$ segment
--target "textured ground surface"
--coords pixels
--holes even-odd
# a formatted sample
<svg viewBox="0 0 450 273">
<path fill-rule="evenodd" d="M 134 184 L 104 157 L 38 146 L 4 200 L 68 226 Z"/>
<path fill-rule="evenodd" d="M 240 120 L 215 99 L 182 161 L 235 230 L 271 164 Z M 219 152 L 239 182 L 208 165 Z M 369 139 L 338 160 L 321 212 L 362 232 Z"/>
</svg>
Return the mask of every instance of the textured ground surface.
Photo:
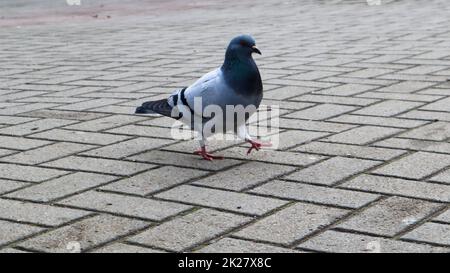
<svg viewBox="0 0 450 273">
<path fill-rule="evenodd" d="M 363 1 L 198 1 L 188 4 L 184 1 L 117 1 L 102 5 L 102 1 L 82 1 L 80 6 L 69 6 L 62 0 L 29 5 L 24 1 L 3 1 L 0 5 L 0 221 L 0 252 L 25 251 L 149 252 L 176 251 L 199 252 L 221 251 L 318 252 L 325 251 L 450 252 L 450 19 L 448 1 L 383 1 L 381 6 L 370 6 Z M 164 97 L 174 89 L 188 84 L 207 71 L 220 65 L 229 39 L 239 33 L 252 33 L 264 55 L 255 57 L 262 73 L 265 89 L 265 105 L 280 105 L 281 144 L 277 151 L 263 151 L 246 158 L 242 142 L 211 142 L 211 148 L 226 156 L 226 160 L 211 163 L 202 161 L 191 154 L 196 142 L 173 140 L 170 135 L 171 120 L 164 118 L 132 115 L 136 106 L 148 99 Z"/>
</svg>

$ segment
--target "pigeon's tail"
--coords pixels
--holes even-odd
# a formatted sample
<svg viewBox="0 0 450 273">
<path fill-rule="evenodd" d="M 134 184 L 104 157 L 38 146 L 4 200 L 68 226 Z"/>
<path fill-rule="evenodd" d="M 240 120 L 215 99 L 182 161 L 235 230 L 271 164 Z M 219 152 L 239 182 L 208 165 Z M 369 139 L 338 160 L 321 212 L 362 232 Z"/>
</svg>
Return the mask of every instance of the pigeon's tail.
<svg viewBox="0 0 450 273">
<path fill-rule="evenodd" d="M 172 117 L 171 115 L 172 111 L 172 107 L 168 104 L 167 99 L 160 99 L 162 100 L 153 101 L 149 101 L 142 104 L 141 106 L 137 107 L 135 113 L 140 114 L 152 114 L 157 113 L 165 116 Z"/>
</svg>

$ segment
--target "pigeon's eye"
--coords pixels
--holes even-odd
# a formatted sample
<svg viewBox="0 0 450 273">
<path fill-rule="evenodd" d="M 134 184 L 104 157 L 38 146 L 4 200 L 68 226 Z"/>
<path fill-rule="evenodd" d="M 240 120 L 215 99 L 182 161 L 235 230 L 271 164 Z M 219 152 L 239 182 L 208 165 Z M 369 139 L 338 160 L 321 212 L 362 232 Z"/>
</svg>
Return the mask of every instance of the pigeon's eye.
<svg viewBox="0 0 450 273">
<path fill-rule="evenodd" d="M 240 41 L 240 45 L 244 46 L 248 46 L 248 45 L 246 41 Z"/>
</svg>

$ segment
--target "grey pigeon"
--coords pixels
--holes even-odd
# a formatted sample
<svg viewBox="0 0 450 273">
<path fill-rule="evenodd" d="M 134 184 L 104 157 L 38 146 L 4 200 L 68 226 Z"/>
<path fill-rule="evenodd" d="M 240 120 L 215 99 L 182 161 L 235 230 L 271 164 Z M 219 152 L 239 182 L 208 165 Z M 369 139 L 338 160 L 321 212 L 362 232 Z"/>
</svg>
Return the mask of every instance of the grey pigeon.
<svg viewBox="0 0 450 273">
<path fill-rule="evenodd" d="M 255 41 L 250 35 L 241 35 L 232 39 L 227 48 L 224 62 L 222 66 L 206 74 L 190 86 L 177 90 L 167 99 L 146 102 L 136 109 L 136 113 L 141 114 L 156 113 L 177 119 L 188 125 L 200 134 L 200 150 L 193 153 L 200 155 L 207 160 L 220 159 L 224 157 L 211 155 L 206 150 L 206 138 L 217 131 L 211 129 L 211 133 L 205 132 L 205 125 L 213 116 L 205 116 L 204 111 L 209 106 L 217 106 L 224 111 L 223 117 L 218 119 L 222 121 L 212 129 L 222 128 L 224 132 L 230 129 L 228 125 L 232 122 L 232 130 L 242 139 L 252 144 L 247 153 L 248 154 L 254 149 L 258 150 L 263 146 L 271 146 L 253 140 L 247 132 L 246 121 L 253 112 L 246 112 L 244 118 L 240 119 L 236 118 L 236 114 L 227 119 L 226 112 L 227 106 L 240 106 L 252 108 L 256 111 L 259 106 L 263 96 L 263 86 L 258 68 L 252 57 L 252 53 L 262 54 L 255 45 Z M 201 98 L 201 108 L 197 107 L 194 101 L 198 102 Z"/>
</svg>

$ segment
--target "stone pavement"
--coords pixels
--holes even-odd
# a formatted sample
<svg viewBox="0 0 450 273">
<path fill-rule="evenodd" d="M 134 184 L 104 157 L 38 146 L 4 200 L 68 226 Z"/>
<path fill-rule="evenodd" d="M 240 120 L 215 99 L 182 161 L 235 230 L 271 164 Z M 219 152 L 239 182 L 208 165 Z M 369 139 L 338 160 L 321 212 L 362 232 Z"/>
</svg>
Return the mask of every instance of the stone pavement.
<svg viewBox="0 0 450 273">
<path fill-rule="evenodd" d="M 446 0 L 384 1 L 378 6 L 361 1 L 277 1 L 273 0 L 207 1 L 127 1 L 122 4 L 96 5 L 102 1 L 83 1 L 81 6 L 68 6 L 62 1 L 55 9 L 64 11 L 57 16 L 37 7 L 14 6 L 13 1 L 4 1 L 0 10 L 0 252 L 217 252 L 450 252 L 450 30 L 449 7 Z M 162 98 L 221 64 L 229 38 L 241 33 L 252 33 L 264 55 L 255 57 L 262 73 L 265 90 L 265 105 L 280 105 L 281 145 L 277 151 L 264 150 L 247 157 L 242 143 L 214 141 L 210 147 L 228 158 L 222 161 L 206 162 L 191 154 L 196 142 L 175 140 L 170 137 L 171 119 L 133 115 L 134 108 L 146 100 Z"/>
</svg>

